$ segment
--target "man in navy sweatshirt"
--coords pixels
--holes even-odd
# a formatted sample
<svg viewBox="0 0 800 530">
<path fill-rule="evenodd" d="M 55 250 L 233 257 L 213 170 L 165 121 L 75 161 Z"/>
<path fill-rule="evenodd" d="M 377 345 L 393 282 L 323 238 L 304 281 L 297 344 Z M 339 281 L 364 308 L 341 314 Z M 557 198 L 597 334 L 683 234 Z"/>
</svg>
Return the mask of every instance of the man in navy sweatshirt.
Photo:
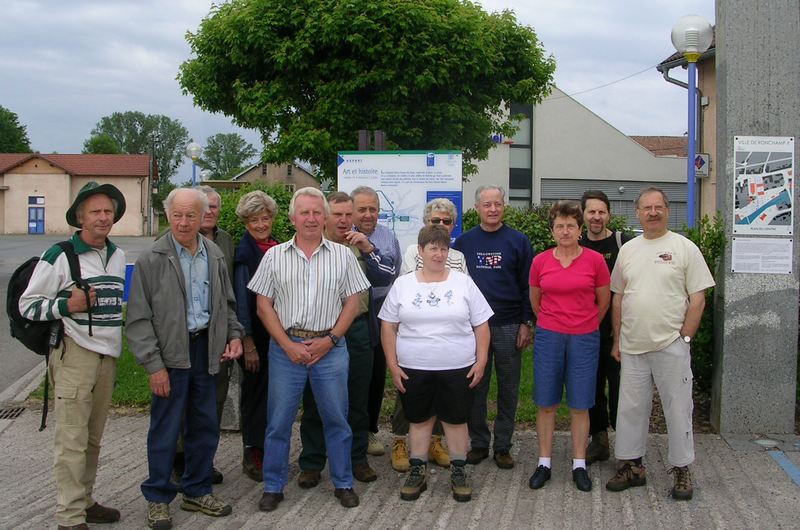
<svg viewBox="0 0 800 530">
<path fill-rule="evenodd" d="M 521 366 L 521 351 L 532 342 L 533 313 L 530 305 L 528 278 L 534 252 L 526 235 L 505 225 L 502 221 L 505 207 L 505 190 L 500 186 L 486 185 L 478 188 L 475 195 L 475 208 L 480 218 L 480 224 L 457 238 L 453 247 L 465 255 L 469 273 L 489 303 L 495 315 L 490 319 L 491 339 L 486 374 L 477 387 L 469 428 L 472 448 L 467 455 L 467 463 L 478 464 L 488 457 L 491 435 L 487 422 L 487 399 L 490 383 L 492 361 L 497 375 L 497 416 L 494 427 L 493 453 L 496 464 L 503 469 L 513 468 L 514 462 L 510 452 L 517 408 Z"/>
</svg>

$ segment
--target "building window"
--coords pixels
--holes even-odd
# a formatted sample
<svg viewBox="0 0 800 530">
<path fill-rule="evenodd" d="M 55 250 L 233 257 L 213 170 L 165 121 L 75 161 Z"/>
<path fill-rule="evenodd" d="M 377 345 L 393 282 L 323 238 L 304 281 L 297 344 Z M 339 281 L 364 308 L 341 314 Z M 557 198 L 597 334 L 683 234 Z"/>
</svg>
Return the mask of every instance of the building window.
<svg viewBox="0 0 800 530">
<path fill-rule="evenodd" d="M 295 191 L 295 184 L 285 184 L 287 191 L 293 194 Z"/>
<path fill-rule="evenodd" d="M 262 176 L 266 176 L 267 174 L 267 167 L 265 163 L 261 163 L 263 164 L 260 164 L 261 168 L 261 174 Z"/>
<path fill-rule="evenodd" d="M 533 106 L 520 104 L 512 103 L 510 110 L 512 116 L 522 116 L 517 122 L 519 128 L 512 140 L 509 155 L 509 203 L 518 206 L 531 206 L 533 197 L 533 166 L 532 162 L 533 148 L 532 142 L 533 134 Z"/>
<path fill-rule="evenodd" d="M 44 205 L 45 203 L 45 197 L 43 196 L 29 196 L 28 199 L 28 204 L 31 205 Z"/>
<path fill-rule="evenodd" d="M 293 167 L 292 164 L 289 164 L 287 167 L 287 176 L 292 176 Z"/>
</svg>

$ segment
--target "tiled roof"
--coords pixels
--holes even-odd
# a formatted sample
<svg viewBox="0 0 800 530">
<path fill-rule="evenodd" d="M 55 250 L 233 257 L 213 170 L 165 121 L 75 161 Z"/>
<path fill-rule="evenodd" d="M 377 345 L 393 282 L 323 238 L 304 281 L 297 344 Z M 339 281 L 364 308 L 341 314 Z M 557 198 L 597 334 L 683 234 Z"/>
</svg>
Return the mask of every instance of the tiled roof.
<svg viewBox="0 0 800 530">
<path fill-rule="evenodd" d="M 148 175 L 149 161 L 149 156 L 145 154 L 52 154 L 30 153 L 0 153 L 0 175 L 34 158 L 39 158 L 60 168 L 71 175 L 94 176 L 123 176 L 140 177 Z"/>
<path fill-rule="evenodd" d="M 684 157 L 688 156 L 688 141 L 686 136 L 631 136 L 630 138 L 638 143 L 656 156 L 675 156 Z"/>
</svg>

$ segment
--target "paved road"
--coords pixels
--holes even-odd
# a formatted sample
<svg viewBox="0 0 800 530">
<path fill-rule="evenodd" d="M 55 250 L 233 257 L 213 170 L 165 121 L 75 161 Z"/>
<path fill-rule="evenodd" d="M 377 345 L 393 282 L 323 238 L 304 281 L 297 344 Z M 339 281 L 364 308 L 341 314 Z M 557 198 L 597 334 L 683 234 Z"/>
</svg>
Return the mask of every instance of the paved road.
<svg viewBox="0 0 800 530">
<path fill-rule="evenodd" d="M 53 244 L 64 239 L 64 236 L 48 235 L 33 236 L 27 235 L 2 235 L 0 239 L 0 298 L 5 305 L 8 282 L 14 270 L 31 256 L 40 255 Z M 4 310 L 1 324 L 0 322 L 0 387 L 0 394 L 39 363 L 43 362 L 42 358 L 25 349 L 20 343 L 11 337 L 6 315 Z M 119 237 L 114 239 L 126 252 L 128 262 L 133 262 L 141 251 L 152 242 L 152 238 L 136 237 Z"/>
</svg>

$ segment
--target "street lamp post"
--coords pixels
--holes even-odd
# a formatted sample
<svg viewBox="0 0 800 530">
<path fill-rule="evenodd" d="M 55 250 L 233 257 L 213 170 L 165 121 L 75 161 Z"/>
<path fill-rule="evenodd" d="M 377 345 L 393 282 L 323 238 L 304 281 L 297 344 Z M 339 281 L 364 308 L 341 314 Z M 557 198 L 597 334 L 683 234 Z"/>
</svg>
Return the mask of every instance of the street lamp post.
<svg viewBox="0 0 800 530">
<path fill-rule="evenodd" d="M 686 58 L 688 65 L 688 137 L 687 170 L 687 224 L 690 229 L 695 226 L 695 198 L 696 186 L 695 171 L 697 110 L 696 95 L 696 63 L 700 56 L 710 47 L 713 36 L 713 30 L 709 22 L 700 15 L 686 15 L 678 20 L 672 29 L 671 40 L 677 51 Z"/>
<path fill-rule="evenodd" d="M 196 184 L 196 161 L 199 159 L 202 152 L 202 146 L 192 140 L 186 147 L 186 154 L 192 161 L 192 177 L 191 182 L 193 188 Z"/>
</svg>

